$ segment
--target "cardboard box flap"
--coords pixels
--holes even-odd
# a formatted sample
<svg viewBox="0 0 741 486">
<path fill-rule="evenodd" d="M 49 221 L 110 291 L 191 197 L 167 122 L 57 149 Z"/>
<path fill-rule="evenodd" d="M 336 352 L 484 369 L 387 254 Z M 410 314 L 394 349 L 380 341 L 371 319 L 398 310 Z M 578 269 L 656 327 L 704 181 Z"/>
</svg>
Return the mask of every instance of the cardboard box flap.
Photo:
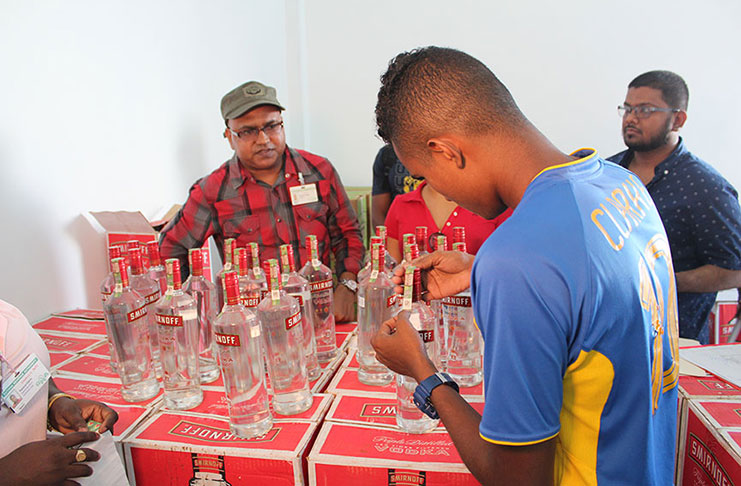
<svg viewBox="0 0 741 486">
<path fill-rule="evenodd" d="M 134 212 L 124 211 L 110 211 L 92 212 L 90 213 L 106 232 L 135 233 L 150 233 L 154 234 L 154 230 L 145 216 L 139 211 Z"/>
</svg>

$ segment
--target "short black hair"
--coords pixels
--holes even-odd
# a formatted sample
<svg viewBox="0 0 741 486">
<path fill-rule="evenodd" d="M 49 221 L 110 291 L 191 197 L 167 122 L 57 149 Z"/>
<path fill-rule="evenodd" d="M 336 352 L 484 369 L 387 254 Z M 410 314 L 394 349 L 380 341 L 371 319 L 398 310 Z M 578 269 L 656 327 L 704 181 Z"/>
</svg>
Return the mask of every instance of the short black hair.
<svg viewBox="0 0 741 486">
<path fill-rule="evenodd" d="M 401 53 L 391 60 L 387 70 L 382 76 L 375 113 L 379 136 L 388 143 L 394 141 L 417 145 L 444 131 L 454 131 L 465 134 L 480 134 L 487 131 L 512 129 L 522 125 L 526 120 L 508 90 L 484 64 L 470 55 L 454 49 L 430 46 Z"/>
<path fill-rule="evenodd" d="M 686 111 L 688 106 L 689 93 L 687 85 L 683 78 L 677 74 L 670 71 L 662 70 L 653 70 L 640 75 L 631 81 L 628 87 L 632 88 L 647 87 L 659 90 L 661 91 L 663 100 L 672 108 L 682 109 Z"/>
</svg>

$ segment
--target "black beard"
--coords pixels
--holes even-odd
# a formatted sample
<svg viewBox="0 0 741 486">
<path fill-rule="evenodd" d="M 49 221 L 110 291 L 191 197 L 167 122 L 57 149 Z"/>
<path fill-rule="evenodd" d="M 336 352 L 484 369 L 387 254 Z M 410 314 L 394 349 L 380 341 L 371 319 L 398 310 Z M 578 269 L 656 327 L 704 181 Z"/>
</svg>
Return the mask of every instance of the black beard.
<svg viewBox="0 0 741 486">
<path fill-rule="evenodd" d="M 667 144 L 669 140 L 669 136 L 671 132 L 671 117 L 668 117 L 667 121 L 661 132 L 660 132 L 655 136 L 644 142 L 630 142 L 624 139 L 624 142 L 628 148 L 635 152 L 648 152 L 661 147 Z"/>
</svg>

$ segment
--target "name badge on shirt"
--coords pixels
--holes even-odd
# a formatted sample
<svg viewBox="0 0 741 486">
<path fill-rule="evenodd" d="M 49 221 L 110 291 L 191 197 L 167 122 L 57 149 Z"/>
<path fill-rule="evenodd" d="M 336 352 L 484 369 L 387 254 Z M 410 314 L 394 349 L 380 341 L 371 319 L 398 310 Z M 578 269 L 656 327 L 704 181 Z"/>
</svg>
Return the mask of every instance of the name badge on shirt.
<svg viewBox="0 0 741 486">
<path fill-rule="evenodd" d="M 316 187 L 316 183 L 311 183 L 292 187 L 289 188 L 292 204 L 294 206 L 301 205 L 318 201 L 318 196 Z"/>
<path fill-rule="evenodd" d="M 6 405 L 15 413 L 21 413 L 24 408 L 28 405 L 35 396 L 44 386 L 50 378 L 49 370 L 43 364 L 36 354 L 30 353 L 22 362 L 19 366 L 15 368 L 15 372 L 3 377 L 3 383 L 1 396 L 2 402 Z"/>
</svg>

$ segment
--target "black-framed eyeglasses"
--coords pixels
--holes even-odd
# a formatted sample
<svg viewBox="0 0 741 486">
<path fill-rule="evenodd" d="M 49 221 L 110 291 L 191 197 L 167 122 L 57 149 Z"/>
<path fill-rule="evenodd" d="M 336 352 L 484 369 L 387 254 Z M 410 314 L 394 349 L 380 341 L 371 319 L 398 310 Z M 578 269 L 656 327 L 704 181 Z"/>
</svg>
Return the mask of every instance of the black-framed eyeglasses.
<svg viewBox="0 0 741 486">
<path fill-rule="evenodd" d="M 269 123 L 260 128 L 254 127 L 248 127 L 237 131 L 227 128 L 234 136 L 243 141 L 255 141 L 259 136 L 260 132 L 264 132 L 269 137 L 278 133 L 279 133 L 284 124 L 283 120 L 279 122 Z"/>
<path fill-rule="evenodd" d="M 637 118 L 641 119 L 645 119 L 651 116 L 655 112 L 670 112 L 675 113 L 681 111 L 680 109 L 670 108 L 663 108 L 644 105 L 635 106 L 623 105 L 619 105 L 617 108 L 619 116 L 622 118 L 632 113 L 636 115 Z"/>
</svg>

